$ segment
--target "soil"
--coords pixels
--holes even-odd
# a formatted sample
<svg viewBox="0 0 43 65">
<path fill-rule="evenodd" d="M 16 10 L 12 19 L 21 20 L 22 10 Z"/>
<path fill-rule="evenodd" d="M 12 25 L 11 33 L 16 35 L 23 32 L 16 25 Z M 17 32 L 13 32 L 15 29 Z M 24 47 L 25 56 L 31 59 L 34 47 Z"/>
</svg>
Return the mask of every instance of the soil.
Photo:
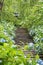
<svg viewBox="0 0 43 65">
<path fill-rule="evenodd" d="M 33 42 L 33 40 L 31 36 L 30 37 L 29 33 L 26 28 L 17 28 L 15 32 L 16 36 L 15 39 L 15 43 L 19 45 L 24 45 L 28 43 Z"/>
<path fill-rule="evenodd" d="M 39 54 L 39 56 L 43 61 L 43 54 Z"/>
</svg>

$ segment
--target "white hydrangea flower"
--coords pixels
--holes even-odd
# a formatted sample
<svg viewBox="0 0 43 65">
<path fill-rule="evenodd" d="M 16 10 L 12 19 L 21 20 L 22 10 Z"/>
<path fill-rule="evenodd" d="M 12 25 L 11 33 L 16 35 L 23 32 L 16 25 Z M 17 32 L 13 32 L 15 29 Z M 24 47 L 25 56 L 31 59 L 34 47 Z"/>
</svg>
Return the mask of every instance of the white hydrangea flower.
<svg viewBox="0 0 43 65">
<path fill-rule="evenodd" d="M 24 56 L 25 58 L 27 57 L 25 56 Z"/>
<path fill-rule="evenodd" d="M 11 47 L 12 48 L 14 48 L 18 46 L 13 44 Z"/>
<path fill-rule="evenodd" d="M 24 65 L 24 63 L 19 64 L 22 65 Z"/>
<path fill-rule="evenodd" d="M 16 59 L 19 57 L 17 56 L 13 57 Z"/>
<path fill-rule="evenodd" d="M 32 63 L 32 60 L 30 58 L 29 63 Z"/>
<path fill-rule="evenodd" d="M 40 65 L 38 63 L 35 65 Z"/>
<path fill-rule="evenodd" d="M 33 42 L 29 43 L 29 47 L 33 47 L 35 45 L 32 43 Z"/>
<path fill-rule="evenodd" d="M 2 60 L 0 60 L 0 63 L 2 63 Z"/>
</svg>

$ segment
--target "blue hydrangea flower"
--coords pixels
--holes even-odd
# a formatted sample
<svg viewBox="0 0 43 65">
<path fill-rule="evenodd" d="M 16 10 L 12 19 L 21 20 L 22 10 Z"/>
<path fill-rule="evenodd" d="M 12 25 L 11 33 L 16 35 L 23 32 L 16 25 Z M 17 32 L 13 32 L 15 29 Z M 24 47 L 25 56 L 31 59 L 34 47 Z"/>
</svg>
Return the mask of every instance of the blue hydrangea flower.
<svg viewBox="0 0 43 65">
<path fill-rule="evenodd" d="M 41 38 L 41 41 L 43 41 L 43 38 Z"/>
<path fill-rule="evenodd" d="M 41 65 L 43 65 L 43 61 L 42 60 Z"/>
<path fill-rule="evenodd" d="M 39 59 L 38 62 L 39 65 L 43 65 L 43 60 Z"/>
<path fill-rule="evenodd" d="M 6 42 L 6 40 L 2 38 L 1 40 L 0 38 L 0 42 Z"/>
</svg>

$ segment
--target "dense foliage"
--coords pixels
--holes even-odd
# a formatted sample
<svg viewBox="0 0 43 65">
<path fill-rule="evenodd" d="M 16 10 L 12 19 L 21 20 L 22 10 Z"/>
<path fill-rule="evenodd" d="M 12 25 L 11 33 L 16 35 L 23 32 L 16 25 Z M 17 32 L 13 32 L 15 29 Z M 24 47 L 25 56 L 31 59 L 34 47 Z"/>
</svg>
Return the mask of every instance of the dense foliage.
<svg viewBox="0 0 43 65">
<path fill-rule="evenodd" d="M 39 60 L 39 56 L 38 55 L 34 56 L 36 57 L 31 59 L 31 55 L 30 54 L 26 56 L 28 57 L 26 57 L 22 50 L 21 48 L 19 51 L 18 46 L 14 45 L 14 43 L 13 39 L 15 36 L 15 31 L 18 26 L 22 27 L 23 28 L 27 28 L 27 30 L 28 30 L 30 35 L 34 37 L 33 38 L 35 45 L 34 43 L 34 48 L 37 54 L 42 53 L 43 55 L 43 1 L 41 0 L 42 1 L 38 0 L 33 0 L 35 1 L 31 0 L 0 0 L 1 3 L 3 3 L 2 9 L 0 11 L 0 65 L 36 65 L 37 63 L 38 58 Z M 24 47 L 24 51 L 25 49 L 25 48 L 29 50 L 30 50 L 30 48 L 28 45 Z"/>
</svg>

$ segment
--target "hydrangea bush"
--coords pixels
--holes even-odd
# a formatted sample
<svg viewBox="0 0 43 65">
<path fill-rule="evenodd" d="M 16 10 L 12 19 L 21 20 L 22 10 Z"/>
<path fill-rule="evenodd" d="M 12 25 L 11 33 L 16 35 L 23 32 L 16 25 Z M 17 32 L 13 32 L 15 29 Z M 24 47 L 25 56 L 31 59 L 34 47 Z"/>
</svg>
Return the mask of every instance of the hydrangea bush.
<svg viewBox="0 0 43 65">
<path fill-rule="evenodd" d="M 3 6 L 1 11 L 0 9 L 0 65 L 43 65 L 43 62 L 39 62 L 40 60 L 37 62 L 37 61 L 39 58 L 37 54 L 34 59 L 33 57 L 32 60 L 30 54 L 26 57 L 21 48 L 19 51 L 18 46 L 14 45 L 14 43 L 12 39 L 14 38 L 15 34 L 14 33 L 16 32 L 14 32 L 16 28 L 16 26 L 20 26 L 19 25 L 24 28 L 26 28 L 31 32 L 29 33 L 32 37 L 33 35 L 33 39 L 35 43 L 34 47 L 35 46 L 34 50 L 35 49 L 38 55 L 40 52 L 43 53 L 43 1 L 37 0 L 33 1 L 33 0 L 0 0 L 1 3 L 3 1 Z M 28 49 L 26 45 L 26 47 L 27 49 L 31 50 L 30 46 L 29 48 Z"/>
</svg>

